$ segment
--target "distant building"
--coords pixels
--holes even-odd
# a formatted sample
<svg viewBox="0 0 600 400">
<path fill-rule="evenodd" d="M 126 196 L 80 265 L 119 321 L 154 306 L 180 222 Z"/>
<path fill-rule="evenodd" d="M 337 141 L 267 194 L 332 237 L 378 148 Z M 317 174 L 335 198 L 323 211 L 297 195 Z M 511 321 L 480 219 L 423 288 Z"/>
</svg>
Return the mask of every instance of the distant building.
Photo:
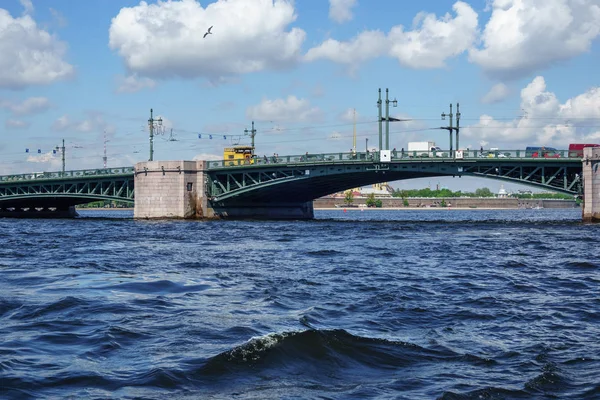
<svg viewBox="0 0 600 400">
<path fill-rule="evenodd" d="M 498 193 L 497 197 L 500 198 L 504 198 L 508 197 L 508 193 L 507 192 L 504 188 L 502 184 L 501 186 Z"/>
</svg>

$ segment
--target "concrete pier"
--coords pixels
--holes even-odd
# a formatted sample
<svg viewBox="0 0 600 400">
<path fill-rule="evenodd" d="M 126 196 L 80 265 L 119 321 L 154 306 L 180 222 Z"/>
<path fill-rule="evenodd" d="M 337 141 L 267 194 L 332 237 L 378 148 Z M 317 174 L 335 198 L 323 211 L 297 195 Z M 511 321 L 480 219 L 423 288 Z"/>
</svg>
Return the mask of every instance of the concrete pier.
<svg viewBox="0 0 600 400">
<path fill-rule="evenodd" d="M 179 218 L 183 219 L 198 218 L 210 218 L 214 216 L 212 210 L 208 208 L 207 199 L 205 195 L 205 161 L 150 161 L 137 163 L 134 171 L 135 193 L 134 218 Z"/>
<path fill-rule="evenodd" d="M 583 149 L 583 176 L 584 198 L 584 203 L 582 213 L 582 220 L 585 222 L 600 222 L 600 148 L 587 147 Z"/>
</svg>

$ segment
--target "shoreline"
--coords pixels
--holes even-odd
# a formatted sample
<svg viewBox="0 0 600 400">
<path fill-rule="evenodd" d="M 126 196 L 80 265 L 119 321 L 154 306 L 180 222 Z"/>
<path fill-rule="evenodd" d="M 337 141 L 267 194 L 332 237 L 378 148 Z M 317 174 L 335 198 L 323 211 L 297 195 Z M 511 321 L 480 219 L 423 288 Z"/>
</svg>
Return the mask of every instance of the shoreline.
<svg viewBox="0 0 600 400">
<path fill-rule="evenodd" d="M 473 207 L 475 208 L 467 207 L 380 207 L 382 208 L 372 207 L 314 207 L 315 211 L 363 211 L 404 211 L 402 210 L 411 211 L 425 211 L 429 210 L 436 211 L 454 210 L 461 211 L 494 210 L 540 210 L 533 208 L 503 207 Z M 134 211 L 134 208 L 76 208 L 76 211 Z M 544 210 L 562 210 L 567 208 L 540 208 Z"/>
<path fill-rule="evenodd" d="M 379 208 L 375 207 L 345 207 L 331 208 L 325 207 L 323 208 L 314 208 L 315 211 L 320 210 L 337 210 L 354 211 L 358 211 L 369 210 L 367 211 L 378 210 L 400 211 L 404 210 L 411 211 L 418 211 L 435 210 L 439 211 L 448 210 L 458 210 L 460 211 L 471 210 L 475 211 L 480 210 L 538 210 L 533 208 L 504 207 L 478 207 L 472 208 L 468 207 L 462 208 L 464 207 L 383 207 Z M 541 208 L 548 210 L 559 210 L 565 208 Z"/>
</svg>

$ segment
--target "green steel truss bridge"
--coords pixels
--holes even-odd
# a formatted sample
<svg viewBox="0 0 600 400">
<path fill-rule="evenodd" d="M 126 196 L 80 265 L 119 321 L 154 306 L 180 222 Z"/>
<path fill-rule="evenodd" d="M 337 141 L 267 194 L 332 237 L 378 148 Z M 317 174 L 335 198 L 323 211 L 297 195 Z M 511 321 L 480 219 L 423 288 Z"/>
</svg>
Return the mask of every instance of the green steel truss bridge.
<svg viewBox="0 0 600 400">
<path fill-rule="evenodd" d="M 224 207 L 233 203 L 262 202 L 285 203 L 287 199 L 309 201 L 333 193 L 370 184 L 417 178 L 448 176 L 458 177 L 469 176 L 489 178 L 507 182 L 525 184 L 542 189 L 576 195 L 582 194 L 582 162 L 581 158 L 569 158 L 566 150 L 557 152 L 555 158 L 537 158 L 527 157 L 524 151 L 501 150 L 492 152 L 464 151 L 461 158 L 450 158 L 447 151 L 422 157 L 413 154 L 393 151 L 389 162 L 379 161 L 379 153 L 338 153 L 260 158 L 255 159 L 253 164 L 240 164 L 224 161 L 209 161 L 209 181 L 207 189 L 213 203 Z"/>
<path fill-rule="evenodd" d="M 72 206 L 83 204 L 99 200 L 115 200 L 133 203 L 134 199 L 134 167 L 130 167 L 89 170 L 80 170 L 60 172 L 44 172 L 25 174 L 0 176 L 0 216 L 9 213 L 25 214 L 27 216 L 46 216 L 55 213 L 67 213 Z"/>
<path fill-rule="evenodd" d="M 532 158 L 523 151 L 507 150 L 479 152 L 470 150 L 451 158 L 447 152 L 429 154 L 425 157 L 393 151 L 389 161 L 379 159 L 379 153 L 358 152 L 346 153 L 310 154 L 291 156 L 256 158 L 250 163 L 223 161 L 207 161 L 207 192 L 210 203 L 218 207 L 239 206 L 256 202 L 267 204 L 309 201 L 330 194 L 353 188 L 376 183 L 418 178 L 448 176 L 458 177 L 467 176 L 489 178 L 507 182 L 524 184 L 547 190 L 576 195 L 582 194 L 582 159 L 568 157 L 568 151 L 558 151 L 555 158 Z M 118 168 L 25 174 L 0 176 L 0 212 L 17 211 L 64 210 L 72 206 L 99 200 L 114 200 L 134 203 L 134 167 Z"/>
</svg>

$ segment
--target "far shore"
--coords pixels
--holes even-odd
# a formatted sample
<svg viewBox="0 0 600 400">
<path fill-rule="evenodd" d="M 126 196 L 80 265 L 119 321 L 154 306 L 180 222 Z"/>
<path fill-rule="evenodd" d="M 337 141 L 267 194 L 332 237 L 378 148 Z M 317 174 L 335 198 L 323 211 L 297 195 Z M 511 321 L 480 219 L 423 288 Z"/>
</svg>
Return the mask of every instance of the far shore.
<svg viewBox="0 0 600 400">
<path fill-rule="evenodd" d="M 373 207 L 335 207 L 331 208 L 327 207 L 315 207 L 314 211 L 336 211 L 334 210 L 343 211 L 396 211 L 402 210 L 413 211 L 423 211 L 430 210 L 434 211 L 451 210 L 461 210 L 459 211 L 471 210 L 475 211 L 480 210 L 528 210 L 532 208 L 504 207 L 427 207 L 379 207 L 381 208 Z M 134 208 L 76 208 L 77 211 L 134 211 Z M 565 208 L 543 208 L 547 210 L 560 210 Z"/>
<path fill-rule="evenodd" d="M 369 211 L 380 210 L 388 210 L 392 211 L 403 210 L 409 210 L 411 211 L 416 210 L 420 211 L 431 210 L 440 210 L 438 211 L 447 210 L 459 210 L 463 211 L 468 210 L 526 210 L 532 208 L 504 207 L 473 207 L 475 208 L 467 207 L 379 207 L 381 208 L 373 207 L 338 207 L 334 208 L 314 208 L 314 210 L 334 210 L 357 211 L 361 211 L 365 210 Z M 549 209 L 562 209 L 560 208 L 546 208 Z"/>
</svg>

